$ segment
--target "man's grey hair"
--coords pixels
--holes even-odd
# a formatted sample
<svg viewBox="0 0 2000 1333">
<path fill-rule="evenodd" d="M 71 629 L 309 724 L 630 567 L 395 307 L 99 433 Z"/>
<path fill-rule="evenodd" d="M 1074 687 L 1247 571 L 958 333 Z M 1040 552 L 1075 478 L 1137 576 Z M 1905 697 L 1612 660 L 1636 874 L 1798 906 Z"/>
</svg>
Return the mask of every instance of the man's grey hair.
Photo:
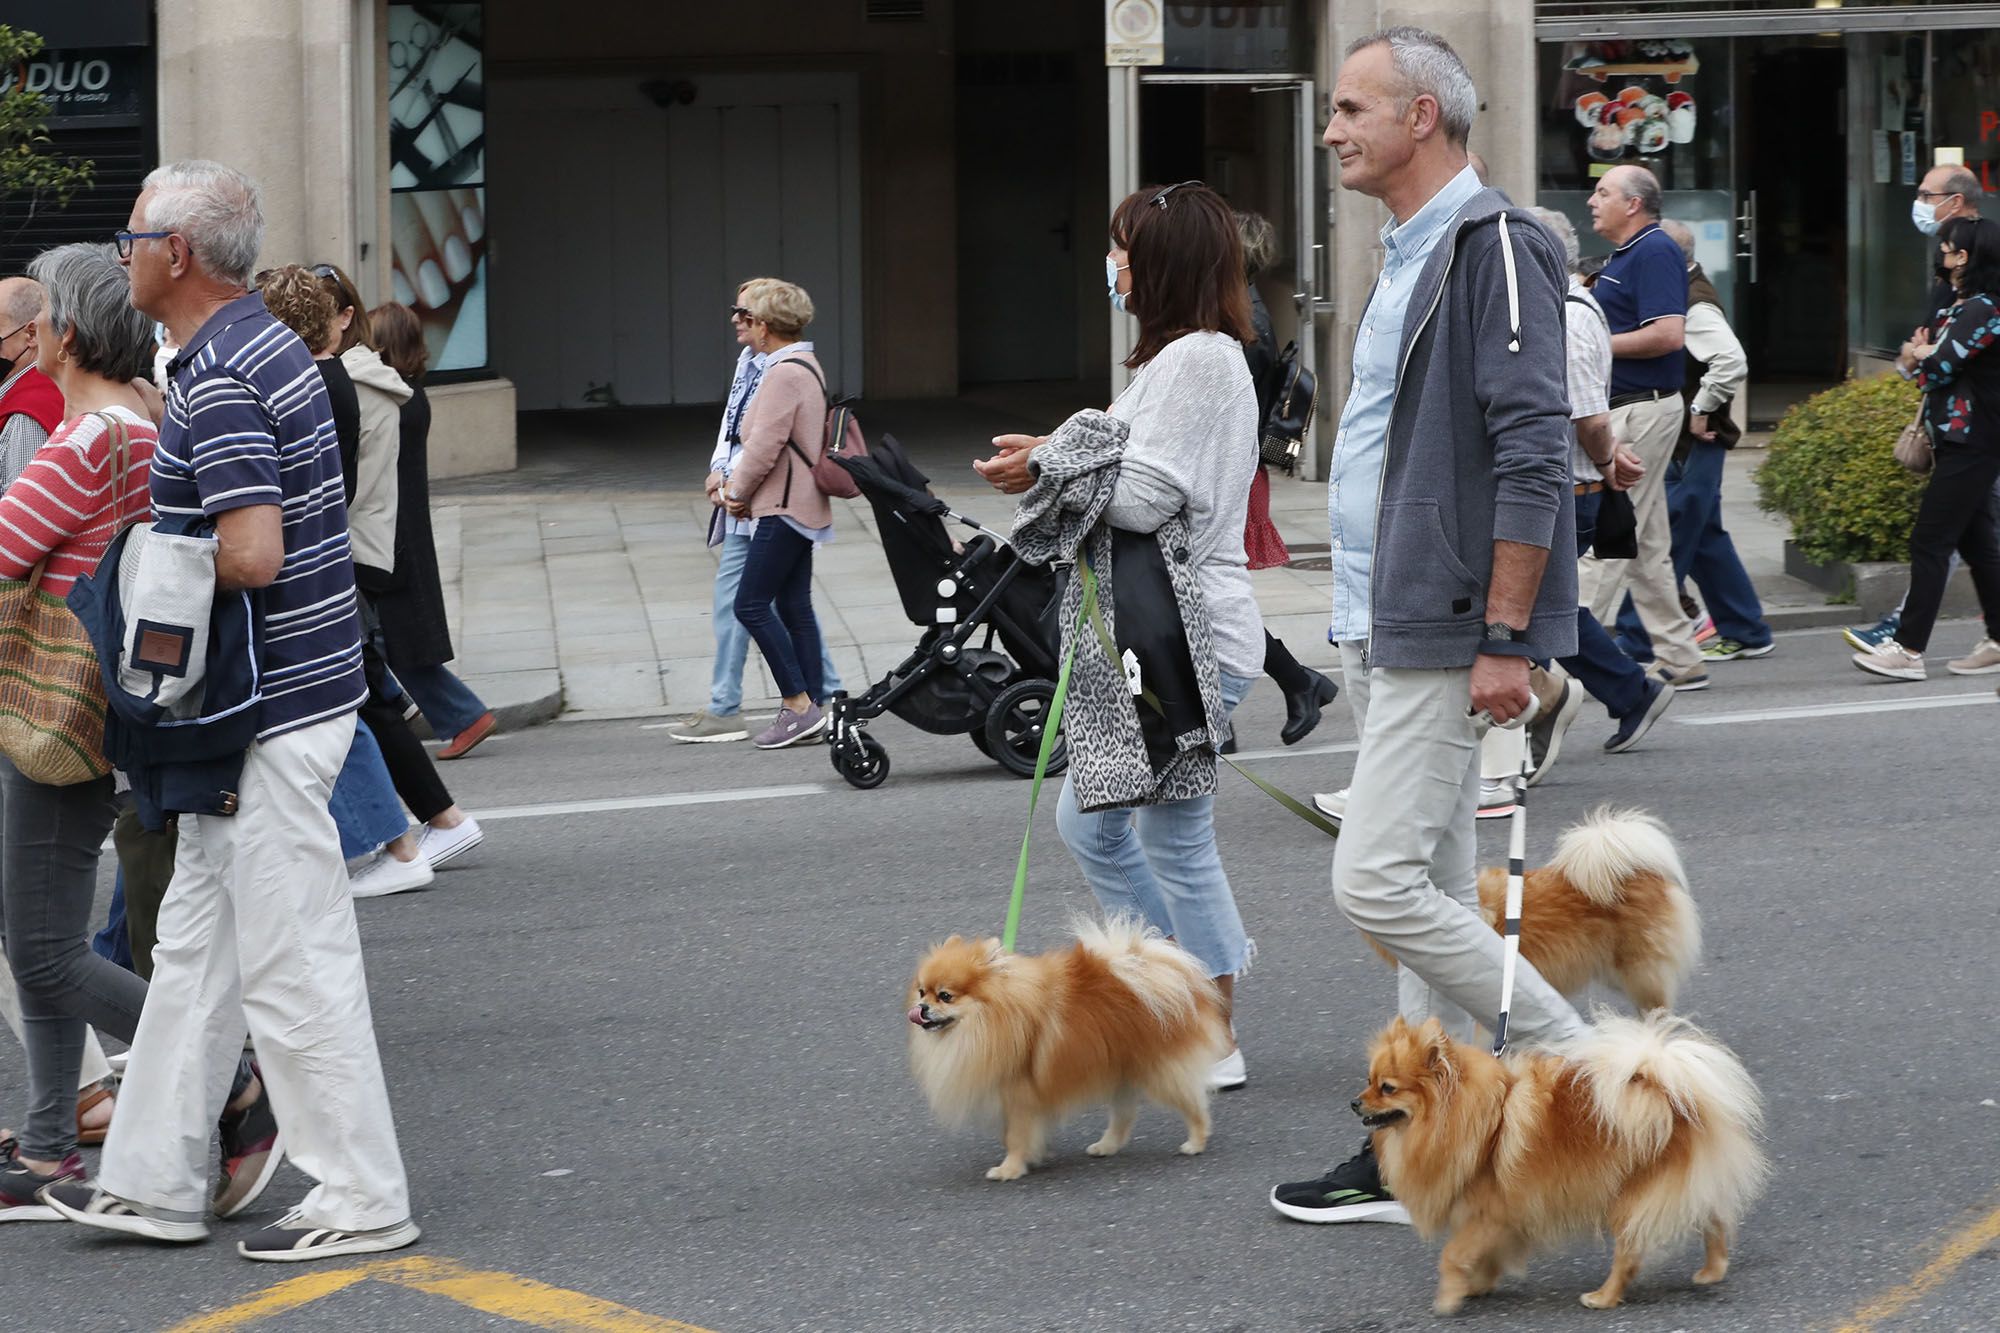
<svg viewBox="0 0 2000 1333">
<path fill-rule="evenodd" d="M 1649 168 L 1637 165 L 1628 165 L 1615 169 L 1614 185 L 1627 197 L 1638 200 L 1646 216 L 1656 220 L 1660 217 L 1663 206 L 1662 192 L 1659 180 Z"/>
<path fill-rule="evenodd" d="M 1431 95 L 1439 105 L 1440 122 L 1450 142 L 1461 147 L 1467 142 L 1479 106 L 1473 79 L 1461 58 L 1442 36 L 1422 28 L 1405 25 L 1387 28 L 1360 38 L 1346 49 L 1349 57 L 1373 45 L 1386 44 L 1390 49 L 1393 68 L 1403 84 L 1403 106 L 1419 95 Z"/>
<path fill-rule="evenodd" d="M 16 275 L 0 280 L 0 321 L 4 321 L 6 329 L 10 332 L 34 320 L 40 313 L 43 295 L 39 285 L 30 278 Z"/>
<path fill-rule="evenodd" d="M 1662 219 L 1659 224 L 1662 231 L 1675 241 L 1680 248 L 1686 261 L 1691 264 L 1695 262 L 1696 238 L 1691 228 L 1685 223 L 1677 219 Z"/>
<path fill-rule="evenodd" d="M 247 288 L 263 244 L 265 226 L 259 187 L 252 178 L 223 164 L 204 160 L 186 160 L 163 165 L 146 176 L 142 189 L 154 192 L 146 213 L 146 229 L 175 232 L 185 240 L 201 268 L 212 278 Z"/>
<path fill-rule="evenodd" d="M 132 306 L 129 276 L 119 262 L 115 248 L 109 244 L 75 243 L 46 250 L 29 263 L 30 276 L 39 283 L 48 303 L 51 335 L 56 344 L 74 332 L 70 358 L 81 369 L 123 384 L 147 372 L 154 348 L 154 322 Z"/>
<path fill-rule="evenodd" d="M 1983 192 L 1979 178 L 1967 168 L 1961 165 L 1954 165 L 1947 170 L 1940 180 L 1941 192 L 1949 194 L 1957 194 L 1963 196 L 1969 205 L 1976 209 Z"/>
<path fill-rule="evenodd" d="M 1526 210 L 1551 232 L 1561 246 L 1569 270 L 1575 273 L 1580 257 L 1580 243 L 1575 227 L 1567 216 L 1555 210 L 1541 206 L 1534 206 Z"/>
</svg>

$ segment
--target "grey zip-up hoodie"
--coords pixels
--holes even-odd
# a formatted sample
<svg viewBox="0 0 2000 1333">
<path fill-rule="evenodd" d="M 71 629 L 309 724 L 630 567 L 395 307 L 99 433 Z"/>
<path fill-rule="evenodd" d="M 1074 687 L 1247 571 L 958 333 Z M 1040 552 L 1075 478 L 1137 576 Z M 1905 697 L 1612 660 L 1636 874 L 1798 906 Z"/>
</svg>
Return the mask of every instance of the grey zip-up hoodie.
<svg viewBox="0 0 2000 1333">
<path fill-rule="evenodd" d="M 1561 250 L 1546 230 L 1497 191 L 1486 188 L 1469 200 L 1428 258 L 1410 299 L 1387 435 L 1373 564 L 1370 663 L 1385 668 L 1458 668 L 1471 665 L 1482 644 L 1494 540 L 1555 549 L 1543 576 L 1526 636 L 1527 649 L 1540 660 L 1576 652 L 1577 574 L 1566 548 L 1574 526 L 1563 299 L 1567 282 Z"/>
</svg>

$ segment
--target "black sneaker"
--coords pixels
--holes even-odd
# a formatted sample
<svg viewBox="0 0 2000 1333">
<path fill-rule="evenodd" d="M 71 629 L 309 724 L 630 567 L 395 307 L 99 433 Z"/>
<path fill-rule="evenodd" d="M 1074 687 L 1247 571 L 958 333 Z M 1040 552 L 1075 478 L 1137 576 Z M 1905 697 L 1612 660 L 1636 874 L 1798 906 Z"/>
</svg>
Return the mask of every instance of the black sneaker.
<svg viewBox="0 0 2000 1333">
<path fill-rule="evenodd" d="M 349 1231 L 315 1226 L 295 1210 L 238 1244 L 238 1253 L 245 1259 L 266 1262 L 305 1262 L 361 1254 L 382 1253 L 409 1246 L 418 1240 L 422 1232 L 411 1219 L 373 1230 Z"/>
<path fill-rule="evenodd" d="M 1365 1142 L 1360 1153 L 1318 1179 L 1278 1185 L 1271 1191 L 1270 1202 L 1275 1209 L 1290 1219 L 1315 1224 L 1374 1222 L 1409 1225 L 1411 1220 L 1405 1208 L 1382 1185 L 1371 1141 Z"/>
<path fill-rule="evenodd" d="M 258 1099 L 240 1112 L 225 1111 L 218 1122 L 221 1157 L 221 1169 L 211 1197 L 211 1208 L 218 1218 L 231 1218 L 245 1211 L 262 1195 L 284 1160 L 283 1138 L 272 1108 L 267 1087 L 260 1087 Z"/>
<path fill-rule="evenodd" d="M 1606 742 L 1604 748 L 1607 753 L 1622 753 L 1636 746 L 1658 718 L 1674 700 L 1676 689 L 1660 678 L 1648 676 L 1641 705 L 1620 720 L 1619 728 Z"/>
</svg>

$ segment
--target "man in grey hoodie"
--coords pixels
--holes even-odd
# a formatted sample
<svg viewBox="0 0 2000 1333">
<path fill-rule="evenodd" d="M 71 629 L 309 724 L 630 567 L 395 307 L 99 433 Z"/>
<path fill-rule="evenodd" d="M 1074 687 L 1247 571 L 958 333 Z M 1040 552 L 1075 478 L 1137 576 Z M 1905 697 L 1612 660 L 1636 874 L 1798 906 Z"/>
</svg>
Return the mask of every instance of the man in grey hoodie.
<svg viewBox="0 0 2000 1333">
<path fill-rule="evenodd" d="M 1338 154 L 1342 186 L 1382 200 L 1393 216 L 1381 231 L 1386 263 L 1356 332 L 1351 387 L 1336 436 L 1329 486 L 1334 583 L 1332 635 L 1338 642 L 1361 742 L 1332 873 L 1341 912 L 1399 960 L 1399 1011 L 1413 1022 L 1436 1016 L 1461 1040 L 1500 1011 L 1501 937 L 1477 915 L 1475 822 L 1481 712 L 1506 723 L 1528 706 L 1528 661 L 1574 652 L 1578 585 L 1572 560 L 1548 561 L 1551 543 L 1574 540 L 1562 256 L 1544 228 L 1476 178 L 1464 147 L 1478 101 L 1464 63 L 1437 34 L 1401 26 L 1365 37 L 1350 47 L 1335 88 L 1326 141 Z M 1321 1178 L 1275 1187 L 1272 1206 L 1302 1222 L 1409 1221 L 1364 1152 Z M 1556 1041 L 1586 1030 L 1574 1007 L 1523 962 L 1512 1003 L 1512 1032 L 1528 1042 Z"/>
</svg>

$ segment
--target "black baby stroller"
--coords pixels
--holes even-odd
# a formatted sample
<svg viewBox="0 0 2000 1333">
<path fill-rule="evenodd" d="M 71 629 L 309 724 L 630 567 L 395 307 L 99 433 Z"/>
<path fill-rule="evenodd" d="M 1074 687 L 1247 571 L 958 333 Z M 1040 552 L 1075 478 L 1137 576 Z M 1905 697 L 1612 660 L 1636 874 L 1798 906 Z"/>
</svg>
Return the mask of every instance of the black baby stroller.
<svg viewBox="0 0 2000 1333">
<path fill-rule="evenodd" d="M 873 508 L 888 562 L 907 616 L 925 630 L 909 657 L 859 697 L 836 695 L 831 702 L 828 737 L 833 765 L 852 786 L 869 790 L 885 781 L 890 767 L 886 748 L 861 726 L 887 711 L 934 735 L 969 734 L 975 746 L 1015 775 L 1033 776 L 1059 669 L 1059 589 L 1053 571 L 1022 562 L 1006 538 L 953 511 L 928 492 L 928 478 L 911 463 L 894 437 L 885 435 L 866 457 L 837 457 Z M 964 547 L 955 550 L 946 519 L 974 530 Z M 1067 762 L 1064 742 L 1057 740 L 1047 772 L 1060 772 Z"/>
</svg>

